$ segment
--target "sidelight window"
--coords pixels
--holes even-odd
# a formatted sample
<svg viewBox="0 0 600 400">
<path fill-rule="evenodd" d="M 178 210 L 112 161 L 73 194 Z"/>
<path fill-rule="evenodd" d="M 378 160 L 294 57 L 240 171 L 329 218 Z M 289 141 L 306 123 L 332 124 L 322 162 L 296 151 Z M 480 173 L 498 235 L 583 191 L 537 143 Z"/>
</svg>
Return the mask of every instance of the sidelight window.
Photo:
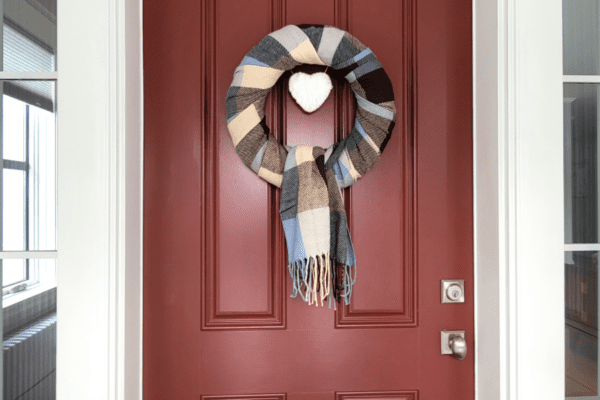
<svg viewBox="0 0 600 400">
<path fill-rule="evenodd" d="M 57 158 L 56 89 L 57 83 L 56 60 L 57 37 L 56 0 L 0 0 L 0 13 L 3 17 L 0 32 L 0 277 L 2 292 L 0 299 L 0 332 L 2 336 L 2 351 L 0 355 L 0 399 L 56 399 L 57 251 Z"/>
<path fill-rule="evenodd" d="M 596 0 L 563 0 L 563 86 L 564 146 L 564 192 L 565 238 L 564 251 L 565 285 L 565 368 L 566 398 L 599 399 L 598 370 L 598 266 L 600 246 L 600 142 L 598 138 L 600 123 L 600 3 Z"/>
</svg>

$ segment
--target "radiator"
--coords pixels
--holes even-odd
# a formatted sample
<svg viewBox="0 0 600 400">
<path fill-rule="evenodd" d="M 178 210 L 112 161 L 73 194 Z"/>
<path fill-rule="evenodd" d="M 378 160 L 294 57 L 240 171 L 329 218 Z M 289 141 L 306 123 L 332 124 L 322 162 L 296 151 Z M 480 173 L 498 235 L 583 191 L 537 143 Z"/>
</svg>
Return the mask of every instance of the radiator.
<svg viewBox="0 0 600 400">
<path fill-rule="evenodd" d="M 27 325 L 11 333 L 7 334 L 7 338 L 3 342 L 4 400 L 52 400 L 56 398 L 56 326 L 57 316 L 55 312 L 38 318 Z"/>
</svg>

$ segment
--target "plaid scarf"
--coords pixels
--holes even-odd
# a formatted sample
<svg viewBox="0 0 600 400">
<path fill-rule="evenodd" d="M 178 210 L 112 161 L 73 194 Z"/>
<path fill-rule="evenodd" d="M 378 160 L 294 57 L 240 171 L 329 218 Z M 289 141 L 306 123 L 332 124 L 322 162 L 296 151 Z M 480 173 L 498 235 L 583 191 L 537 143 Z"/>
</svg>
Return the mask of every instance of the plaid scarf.
<svg viewBox="0 0 600 400">
<path fill-rule="evenodd" d="M 345 213 L 341 190 L 351 185 L 377 163 L 389 139 L 394 126 L 396 112 L 392 84 L 373 52 L 348 33 L 332 26 L 314 25 L 289 25 L 268 35 L 246 55 L 235 71 L 233 81 L 227 93 L 227 124 L 236 151 L 245 165 L 267 181 L 282 189 L 280 211 L 286 238 L 290 275 L 293 281 L 293 298 L 299 294 L 309 304 L 328 301 L 330 306 L 343 299 L 348 305 L 356 277 L 356 260 Z M 264 105 L 268 93 L 283 73 L 300 64 L 326 65 L 333 68 L 333 74 L 347 78 L 355 95 L 357 108 L 354 127 L 344 139 L 328 148 L 299 145 L 292 148 L 282 145 L 271 135 L 265 122 Z"/>
</svg>

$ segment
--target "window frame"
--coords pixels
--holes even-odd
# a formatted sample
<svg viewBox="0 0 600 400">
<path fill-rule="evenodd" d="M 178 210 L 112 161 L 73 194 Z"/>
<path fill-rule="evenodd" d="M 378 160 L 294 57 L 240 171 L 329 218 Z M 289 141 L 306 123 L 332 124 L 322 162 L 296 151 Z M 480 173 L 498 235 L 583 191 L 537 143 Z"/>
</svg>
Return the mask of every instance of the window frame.
<svg viewBox="0 0 600 400">
<path fill-rule="evenodd" d="M 586 74 L 575 75 L 565 74 L 563 65 L 564 61 L 561 58 L 562 83 L 563 91 L 566 84 L 590 84 L 596 86 L 596 90 L 600 89 L 600 73 L 592 75 L 584 75 Z M 598 242 L 581 242 L 567 243 L 567 233 L 565 230 L 565 236 L 563 242 L 563 246 L 565 257 L 567 253 L 600 252 L 600 237 Z M 598 331 L 586 326 L 579 321 L 570 319 L 565 316 L 565 324 L 571 326 L 579 331 L 598 336 Z M 596 396 L 584 396 L 566 397 L 562 397 L 568 400 L 596 398 Z M 565 167 L 570 170 L 571 166 L 567 160 L 565 160 Z M 561 30 L 565 29 L 563 20 L 561 26 Z M 569 175 L 565 175 L 564 180 L 570 179 Z M 572 229 L 572 225 L 570 222 L 567 229 Z M 597 377 L 600 377 L 600 368 L 597 372 Z M 600 102 L 600 96 L 598 96 L 596 101 Z M 561 3 L 561 7 L 564 7 L 564 0 Z M 600 147 L 600 141 L 596 144 Z M 565 154 L 568 158 L 571 154 Z M 600 157 L 600 153 L 596 155 Z M 596 355 L 600 356 L 600 352 Z M 600 193 L 597 190 L 597 195 Z"/>
<path fill-rule="evenodd" d="M 2 168 L 0 168 L 0 172 L 6 169 L 20 171 L 24 172 L 24 240 L 25 240 L 23 252 L 29 252 L 30 231 L 33 227 L 30 219 L 32 203 L 30 201 L 31 196 L 30 192 L 30 188 L 32 176 L 30 170 L 32 166 L 30 158 L 31 124 L 30 118 L 31 118 L 30 108 L 35 106 L 19 99 L 14 100 L 24 104 L 24 126 L 23 145 L 25 156 L 25 161 L 6 159 L 2 158 Z M 11 305 L 15 302 L 15 298 L 23 301 L 30 297 L 26 292 L 34 290 L 36 294 L 40 287 L 44 287 L 51 288 L 56 287 L 56 279 L 48 279 L 49 275 L 40 273 L 38 263 L 32 263 L 30 258 L 21 258 L 25 261 L 24 270 L 25 279 L 5 286 L 3 284 L 0 291 L 4 301 L 11 299 L 10 303 Z M 2 302 L 2 307 L 7 307 L 6 303 Z M 53 273 L 56 274 L 56 266 Z M 2 94 L 3 98 L 8 95 Z M 16 294 L 22 294 L 16 297 Z"/>
</svg>

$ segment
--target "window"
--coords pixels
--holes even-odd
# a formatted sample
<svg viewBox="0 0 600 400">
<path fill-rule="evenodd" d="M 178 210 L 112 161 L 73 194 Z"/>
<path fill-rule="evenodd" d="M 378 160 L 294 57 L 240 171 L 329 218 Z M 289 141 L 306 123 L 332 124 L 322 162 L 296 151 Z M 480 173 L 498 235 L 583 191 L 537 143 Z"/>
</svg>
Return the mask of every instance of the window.
<svg viewBox="0 0 600 400">
<path fill-rule="evenodd" d="M 0 332 L 4 336 L 0 356 L 0 397 L 14 399 L 27 398 L 53 400 L 56 396 L 56 337 L 57 315 L 56 299 L 57 249 L 57 186 L 56 71 L 56 48 L 57 41 L 56 0 L 1 0 L 2 26 L 0 30 L 0 184 L 0 279 L 2 290 L 0 298 Z"/>
<path fill-rule="evenodd" d="M 598 376 L 598 259 L 600 248 L 600 141 L 598 137 L 600 122 L 600 54 L 598 50 L 600 44 L 600 3 L 596 0 L 563 0 L 563 106 L 564 128 L 564 228 L 565 238 L 564 251 L 565 295 L 565 374 L 566 398 L 598 398 L 599 393 Z"/>
<path fill-rule="evenodd" d="M 8 95 L 3 95 L 3 179 L 3 227 L 3 250 L 14 251 L 47 250 L 56 248 L 56 235 L 55 231 L 56 207 L 55 181 L 56 171 L 56 137 L 53 113 Z M 8 259 L 3 262 L 4 272 L 2 287 L 4 296 L 20 292 L 41 284 L 54 284 L 55 280 L 50 266 L 42 260 L 34 259 Z"/>
</svg>

